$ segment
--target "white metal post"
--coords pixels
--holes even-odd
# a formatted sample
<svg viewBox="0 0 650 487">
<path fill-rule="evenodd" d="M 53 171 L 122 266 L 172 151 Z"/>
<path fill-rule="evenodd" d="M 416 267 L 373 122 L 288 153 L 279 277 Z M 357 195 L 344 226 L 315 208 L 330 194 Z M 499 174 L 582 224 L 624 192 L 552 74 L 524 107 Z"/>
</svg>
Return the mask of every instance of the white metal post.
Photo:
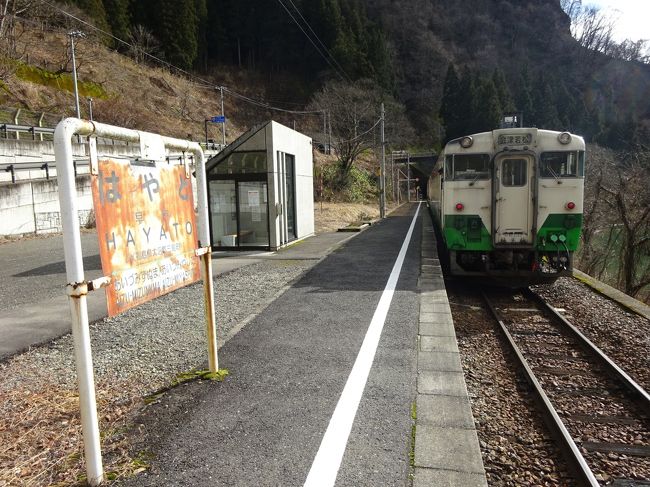
<svg viewBox="0 0 650 487">
<path fill-rule="evenodd" d="M 92 135 L 134 142 L 140 141 L 140 132 L 129 129 L 73 118 L 67 118 L 59 123 L 55 129 L 54 142 L 61 211 L 61 219 L 64 236 L 64 251 L 68 294 L 70 298 L 71 319 L 80 397 L 80 407 L 83 431 L 84 449 L 88 483 L 92 486 L 98 486 L 103 480 L 103 473 L 90 339 L 86 297 L 88 289 L 84 274 L 72 147 L 72 135 L 84 136 Z M 197 197 L 199 234 L 201 245 L 207 245 L 204 255 L 203 275 L 206 292 L 205 309 L 207 321 L 209 362 L 211 371 L 215 372 L 218 368 L 216 334 L 214 319 L 214 299 L 212 287 L 212 273 L 209 243 L 208 209 L 204 154 L 198 143 L 162 136 L 164 147 L 192 153 L 195 159 L 198 191 Z"/>
<path fill-rule="evenodd" d="M 74 38 L 83 35 L 78 31 L 73 31 L 69 33 L 71 44 L 72 65 L 73 77 L 73 81 L 75 100 L 76 115 L 79 120 L 81 118 L 80 109 L 78 87 L 77 73 L 75 51 Z"/>
<path fill-rule="evenodd" d="M 92 486 L 99 485 L 103 480 L 103 471 L 97 413 L 86 297 L 87 289 L 85 282 L 79 224 L 77 197 L 73 161 L 71 138 L 74 134 L 87 135 L 94 130 L 92 123 L 78 119 L 69 118 L 58 124 L 55 133 L 55 155 L 57 162 L 57 174 L 61 212 L 61 219 L 64 236 L 64 251 L 71 317 L 80 400 L 80 407 L 84 444 L 84 451 L 88 483 Z"/>
</svg>

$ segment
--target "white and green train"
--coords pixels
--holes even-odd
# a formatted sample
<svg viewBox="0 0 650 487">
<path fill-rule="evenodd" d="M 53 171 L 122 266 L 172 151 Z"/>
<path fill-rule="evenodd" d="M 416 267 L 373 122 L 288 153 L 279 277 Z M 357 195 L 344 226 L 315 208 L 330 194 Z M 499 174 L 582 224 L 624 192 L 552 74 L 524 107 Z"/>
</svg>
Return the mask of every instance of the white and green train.
<svg viewBox="0 0 650 487">
<path fill-rule="evenodd" d="M 432 212 L 442 238 L 451 275 L 485 277 L 514 287 L 553 280 L 572 271 L 573 254 L 578 247 L 582 224 L 585 159 L 585 144 L 582 137 L 566 132 L 517 127 L 496 130 L 458 138 L 447 143 L 437 162 L 428 184 L 428 195 Z"/>
</svg>

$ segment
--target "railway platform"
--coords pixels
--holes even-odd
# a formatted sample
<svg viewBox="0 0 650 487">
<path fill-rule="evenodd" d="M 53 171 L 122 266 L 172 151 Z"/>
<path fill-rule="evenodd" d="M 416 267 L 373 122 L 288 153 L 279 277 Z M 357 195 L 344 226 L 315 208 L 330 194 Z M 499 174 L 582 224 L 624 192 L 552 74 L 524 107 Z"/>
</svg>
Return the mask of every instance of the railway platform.
<svg viewBox="0 0 650 487">
<path fill-rule="evenodd" d="M 458 352 L 449 305 L 436 252 L 432 224 L 424 204 L 403 205 L 385 219 L 357 234 L 324 234 L 275 254 L 219 254 L 215 268 L 224 272 L 263 259 L 314 259 L 315 265 L 219 348 L 220 365 L 231 372 L 224 382 L 193 382 L 169 389 L 136 419 L 145 435 L 134 448 L 151 454 L 151 468 L 138 476 L 117 483 L 124 485 L 405 485 L 426 486 L 487 485 Z M 40 303 L 41 320 L 51 314 L 46 304 Z"/>
</svg>

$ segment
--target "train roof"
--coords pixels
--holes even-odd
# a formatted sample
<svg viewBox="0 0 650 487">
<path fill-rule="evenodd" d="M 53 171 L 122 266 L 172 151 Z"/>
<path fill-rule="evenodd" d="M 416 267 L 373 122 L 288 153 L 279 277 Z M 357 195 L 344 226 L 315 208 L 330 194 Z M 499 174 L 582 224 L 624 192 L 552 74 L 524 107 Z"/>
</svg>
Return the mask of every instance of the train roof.
<svg viewBox="0 0 650 487">
<path fill-rule="evenodd" d="M 570 136 L 567 143 L 556 144 L 564 150 L 584 150 L 585 144 L 583 137 L 567 132 L 563 132 L 540 129 L 532 127 L 518 128 L 507 128 L 473 134 L 454 139 L 446 144 L 444 153 L 494 153 L 509 149 L 528 150 L 535 150 L 543 143 L 554 141 L 558 143 L 560 134 L 566 134 Z M 471 137 L 471 145 L 465 146 L 460 143 Z"/>
</svg>

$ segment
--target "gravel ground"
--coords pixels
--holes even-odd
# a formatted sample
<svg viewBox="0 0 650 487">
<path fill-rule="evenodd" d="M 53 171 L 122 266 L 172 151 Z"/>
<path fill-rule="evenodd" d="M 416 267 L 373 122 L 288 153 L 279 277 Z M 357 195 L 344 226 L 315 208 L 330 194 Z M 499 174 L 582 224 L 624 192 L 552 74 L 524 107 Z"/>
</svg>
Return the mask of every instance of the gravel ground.
<svg viewBox="0 0 650 487">
<path fill-rule="evenodd" d="M 118 476 L 138 468 L 139 463 L 125 455 L 124 432 L 139 408 L 143 407 L 142 397 L 170 384 L 179 373 L 208 367 L 201 283 L 178 290 L 114 318 L 108 318 L 91 326 L 91 335 L 99 411 L 107 471 L 115 470 Z M 0 487 L 11 485 L 42 485 L 57 482 L 73 482 L 79 480 L 84 469 L 80 455 L 80 430 L 77 409 L 75 368 L 72 337 L 68 335 L 44 346 L 38 347 L 0 364 L 3 380 L 0 384 L 0 446 Z M 290 283 L 315 264 L 315 260 L 271 260 L 244 267 L 215 279 L 215 298 L 219 343 L 246 323 L 248 318 L 265 307 Z"/>
<path fill-rule="evenodd" d="M 494 486 L 568 486 L 575 485 L 559 452 L 536 411 L 526 382 L 514 372 L 510 358 L 504 354 L 505 347 L 493 323 L 487 317 L 482 298 L 476 292 L 449 285 L 448 291 L 465 378 L 470 397 L 489 485 Z"/>
<path fill-rule="evenodd" d="M 528 387 L 513 371 L 493 324 L 487 322 L 481 298 L 471 290 L 450 287 L 450 300 L 467 384 L 470 394 L 489 484 L 498 485 L 571 485 L 575 482 L 567 473 L 564 462 L 541 422 L 527 393 Z M 647 389 L 650 384 L 650 342 L 648 337 L 650 322 L 628 311 L 574 279 L 562 278 L 553 285 L 535 286 L 535 290 L 557 308 L 566 309 L 563 315 L 642 385 Z M 582 423 L 568 420 L 573 429 L 580 431 L 579 442 L 613 441 L 630 444 L 643 445 L 648 443 L 647 430 L 640 424 L 622 425 Z M 598 475 L 598 480 L 607 485 L 617 477 L 646 479 L 647 461 L 612 453 L 582 452 L 595 470 L 608 473 Z M 572 395 L 555 397 L 573 413 L 616 415 L 629 407 L 595 393 L 592 397 L 579 404 Z M 535 337 L 519 336 L 518 340 L 529 344 L 525 348 L 532 353 L 532 363 L 542 363 L 550 355 L 565 356 L 563 337 L 555 335 L 549 327 L 545 346 L 537 346 Z M 550 389 L 573 387 L 602 389 L 601 385 L 586 373 L 573 376 L 550 374 L 541 378 Z M 555 361 L 555 366 L 572 369 L 583 367 L 573 360 Z M 541 320 L 531 315 L 529 324 L 536 329 L 546 329 Z M 526 330 L 526 319 L 517 326 Z"/>
<path fill-rule="evenodd" d="M 566 309 L 565 317 L 646 390 L 650 392 L 650 321 L 623 308 L 615 302 L 602 296 L 584 284 L 572 278 L 561 278 L 552 285 L 536 286 L 532 288 L 555 307 Z"/>
</svg>

